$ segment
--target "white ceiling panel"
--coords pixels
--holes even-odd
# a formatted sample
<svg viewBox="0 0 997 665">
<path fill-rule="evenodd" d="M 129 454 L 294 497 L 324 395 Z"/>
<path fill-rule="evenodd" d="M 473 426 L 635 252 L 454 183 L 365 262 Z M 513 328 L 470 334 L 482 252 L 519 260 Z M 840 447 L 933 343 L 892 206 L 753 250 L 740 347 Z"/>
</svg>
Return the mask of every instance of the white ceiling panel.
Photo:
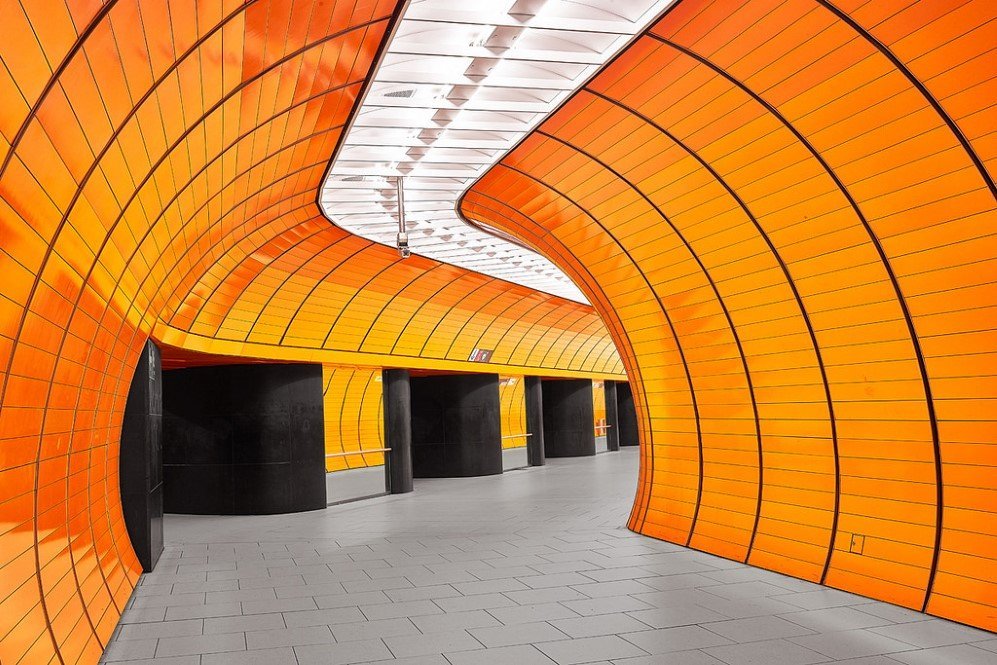
<svg viewBox="0 0 997 665">
<path fill-rule="evenodd" d="M 398 230 L 397 179 L 403 180 L 406 228 L 412 252 L 584 303 L 586 298 L 560 270 L 541 256 L 514 243 L 467 226 L 455 213 L 457 199 L 468 187 L 674 0 L 413 0 L 408 3 L 325 184 L 320 202 L 332 222 L 365 238 L 394 246 Z"/>
</svg>

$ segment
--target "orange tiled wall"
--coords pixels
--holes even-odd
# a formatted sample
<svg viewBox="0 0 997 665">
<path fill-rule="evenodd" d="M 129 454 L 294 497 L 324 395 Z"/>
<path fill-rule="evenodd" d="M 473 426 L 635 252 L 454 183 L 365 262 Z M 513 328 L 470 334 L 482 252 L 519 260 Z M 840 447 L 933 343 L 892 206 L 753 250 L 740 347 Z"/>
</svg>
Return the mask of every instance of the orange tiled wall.
<svg viewBox="0 0 997 665">
<path fill-rule="evenodd" d="M 682 0 L 478 182 L 461 202 L 466 217 L 518 236 L 568 270 L 600 311 L 624 358 L 638 405 L 642 450 L 640 484 L 629 526 L 642 533 L 990 629 L 997 628 L 997 400 L 997 218 L 993 168 L 997 154 L 994 30 L 997 2 L 954 2 L 767 0 L 739 3 Z"/>
<path fill-rule="evenodd" d="M 140 571 L 125 531 L 118 495 L 117 458 L 122 411 L 137 355 L 160 313 L 203 272 L 234 229 L 288 226 L 305 203 L 313 204 L 314 192 L 388 27 L 396 2 L 210 2 L 34 2 L 4 3 L 0 20 L 0 263 L 0 621 L 0 662 L 96 662 Z"/>
<path fill-rule="evenodd" d="M 621 373 L 620 361 L 591 309 L 420 258 L 402 262 L 393 251 L 332 228 L 315 206 L 317 190 L 400 4 L 393 1 L 207 0 L 76 2 L 25 0 L 0 6 L 0 480 L 0 663 L 96 662 L 140 573 L 124 528 L 118 493 L 117 462 L 122 412 L 137 355 L 148 336 L 188 350 L 257 358 L 371 365 L 468 368 L 467 358 L 475 346 L 496 349 L 487 371 Z M 542 317 L 555 313 L 568 324 L 548 331 Z"/>
</svg>

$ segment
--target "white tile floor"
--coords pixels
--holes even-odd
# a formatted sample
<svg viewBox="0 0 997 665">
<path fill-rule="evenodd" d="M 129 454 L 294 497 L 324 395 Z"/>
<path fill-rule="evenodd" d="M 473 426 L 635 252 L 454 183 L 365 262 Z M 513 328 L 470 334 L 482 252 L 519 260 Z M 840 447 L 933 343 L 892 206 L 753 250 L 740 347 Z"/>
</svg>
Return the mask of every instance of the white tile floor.
<svg viewBox="0 0 997 665">
<path fill-rule="evenodd" d="M 417 481 L 415 493 L 374 499 L 296 515 L 251 517 L 167 517 L 167 549 L 155 572 L 143 578 L 104 657 L 105 662 L 183 665 L 298 665 L 385 662 L 401 665 L 565 665 L 588 663 L 624 665 L 799 665 L 834 662 L 856 665 L 997 665 L 997 635 L 635 535 L 624 528 L 635 485 L 637 452 L 630 448 L 619 453 L 550 462 L 548 466 L 484 478 Z"/>
</svg>

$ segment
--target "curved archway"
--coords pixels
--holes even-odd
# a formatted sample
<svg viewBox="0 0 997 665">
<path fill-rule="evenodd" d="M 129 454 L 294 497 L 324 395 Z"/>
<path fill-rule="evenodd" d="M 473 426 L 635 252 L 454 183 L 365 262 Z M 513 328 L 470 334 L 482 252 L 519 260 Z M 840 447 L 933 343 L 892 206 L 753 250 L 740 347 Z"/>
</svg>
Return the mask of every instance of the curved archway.
<svg viewBox="0 0 997 665">
<path fill-rule="evenodd" d="M 981 119 L 994 112 L 987 63 L 993 7 L 795 1 L 782 4 L 679 2 L 466 193 L 460 210 L 472 222 L 518 237 L 566 268 L 589 271 L 595 279 L 582 287 L 593 301 L 608 300 L 635 347 L 622 353 L 629 372 L 646 388 L 636 399 L 642 412 L 643 482 L 631 520 L 631 528 L 717 554 L 962 621 L 992 626 L 995 585 L 980 576 L 975 561 L 990 559 L 995 535 L 980 531 L 971 517 L 994 514 L 994 490 L 983 451 L 992 449 L 994 372 L 986 365 L 997 349 L 987 333 L 995 299 L 993 223 L 997 218 L 992 175 L 993 152 Z M 655 361 L 674 334 L 687 359 L 681 363 Z M 683 372 L 699 406 L 690 414 L 681 388 Z M 609 327 L 622 350 L 627 348 L 617 327 Z M 648 323 L 667 313 L 669 325 Z M 694 445 L 692 418 L 702 440 Z"/>
</svg>

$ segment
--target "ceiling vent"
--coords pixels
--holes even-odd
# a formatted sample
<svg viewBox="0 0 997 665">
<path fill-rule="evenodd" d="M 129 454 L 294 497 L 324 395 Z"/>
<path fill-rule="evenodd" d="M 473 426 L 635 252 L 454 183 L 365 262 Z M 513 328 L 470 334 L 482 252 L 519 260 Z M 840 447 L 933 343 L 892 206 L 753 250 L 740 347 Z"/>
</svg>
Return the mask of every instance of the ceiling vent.
<svg viewBox="0 0 997 665">
<path fill-rule="evenodd" d="M 384 96 L 391 98 L 411 98 L 415 93 L 415 89 L 405 89 L 401 90 L 397 90 L 385 93 Z"/>
</svg>

